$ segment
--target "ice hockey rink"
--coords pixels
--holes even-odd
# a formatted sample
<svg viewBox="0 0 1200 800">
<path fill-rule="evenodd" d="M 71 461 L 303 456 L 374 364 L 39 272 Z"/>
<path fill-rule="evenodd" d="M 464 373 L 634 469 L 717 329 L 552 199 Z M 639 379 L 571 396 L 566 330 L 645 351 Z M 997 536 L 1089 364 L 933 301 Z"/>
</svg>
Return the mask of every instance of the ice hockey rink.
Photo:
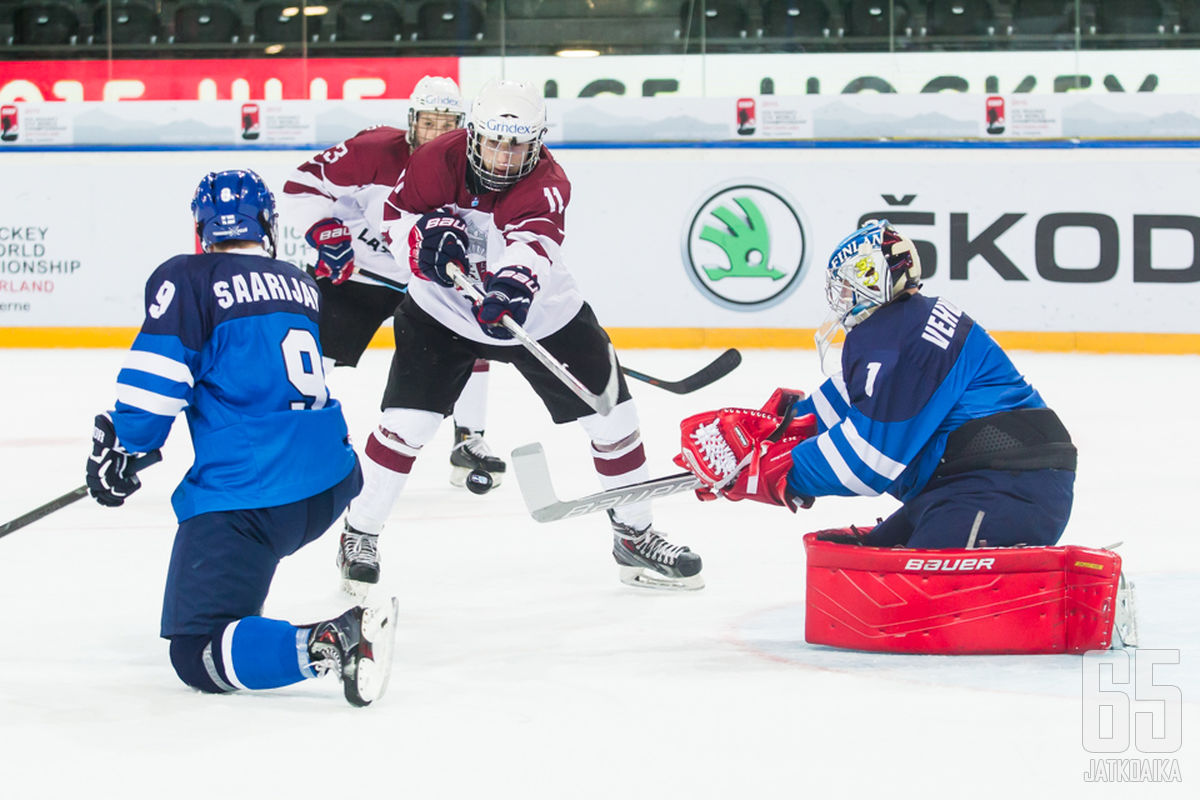
<svg viewBox="0 0 1200 800">
<path fill-rule="evenodd" d="M 540 525 L 527 516 L 513 475 L 491 494 L 477 497 L 448 485 L 449 422 L 423 454 L 381 540 L 383 574 L 377 597 L 399 597 L 398 642 L 389 694 L 372 708 L 352 709 L 331 677 L 269 692 L 204 697 L 178 682 L 157 633 L 162 587 L 175 524 L 168 497 L 191 460 L 186 425 L 178 420 L 161 464 L 143 474 L 144 489 L 118 510 L 83 500 L 0 540 L 0 604 L 4 645 L 0 665 L 0 797 L 247 798 L 287 797 L 498 798 L 757 798 L 1193 796 L 1200 773 L 1200 602 L 1200 526 L 1196 519 L 1200 357 L 1013 353 L 1013 359 L 1070 428 L 1080 453 L 1075 509 L 1062 543 L 1118 547 L 1137 589 L 1142 647 L 1179 651 L 1179 665 L 1157 667 L 1154 682 L 1178 687 L 1183 697 L 1182 747 L 1177 752 L 1097 754 L 1084 750 L 1081 656 L 931 657 L 840 652 L 803 642 L 804 531 L 871 521 L 897 507 L 892 498 L 824 499 L 800 514 L 751 503 L 700 503 L 686 493 L 656 503 L 656 525 L 703 556 L 707 587 L 695 593 L 661 593 L 620 585 L 604 515 Z M 0 521 L 8 520 L 81 484 L 93 414 L 110 406 L 123 350 L 0 350 Z M 747 350 L 737 371 L 704 390 L 683 397 L 634 382 L 652 475 L 671 474 L 680 418 L 721 405 L 758 406 L 778 384 L 811 390 L 821 379 L 814 352 Z M 560 498 L 599 489 L 580 427 L 555 425 L 514 370 L 493 366 L 487 440 L 500 452 L 535 440 L 545 444 Z M 337 586 L 334 532 L 282 563 L 264 613 L 301 624 L 332 616 L 350 605 Z M 359 443 L 375 423 L 390 352 L 372 349 L 357 370 L 338 369 L 329 379 Z M 1084 780 L 1094 758 L 1176 759 L 1182 783 L 1097 785 Z M 638 370 L 676 380 L 706 364 L 718 351 L 629 351 L 622 361 Z"/>
</svg>

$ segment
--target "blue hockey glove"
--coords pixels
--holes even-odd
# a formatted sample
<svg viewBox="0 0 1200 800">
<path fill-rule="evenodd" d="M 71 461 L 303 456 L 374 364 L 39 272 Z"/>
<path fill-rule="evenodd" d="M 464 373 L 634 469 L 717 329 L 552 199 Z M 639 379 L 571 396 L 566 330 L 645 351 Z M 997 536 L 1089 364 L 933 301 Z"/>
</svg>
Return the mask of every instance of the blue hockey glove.
<svg viewBox="0 0 1200 800">
<path fill-rule="evenodd" d="M 318 258 L 314 274 L 318 278 L 328 277 L 334 285 L 338 285 L 346 281 L 352 274 L 355 268 L 352 239 L 349 228 L 341 220 L 334 218 L 327 218 L 314 223 L 305 234 L 306 241 L 317 250 Z"/>
<path fill-rule="evenodd" d="M 423 279 L 433 281 L 452 288 L 454 283 L 447 270 L 448 264 L 454 263 L 465 272 L 468 264 L 467 253 L 469 246 L 466 224 L 455 214 L 443 211 L 435 211 L 423 215 L 410 231 L 408 240 L 410 264 L 413 274 Z"/>
<path fill-rule="evenodd" d="M 540 287 L 536 278 L 528 268 L 511 266 L 502 268 L 487 278 L 484 288 L 485 295 L 475 308 L 475 315 L 483 331 L 489 336 L 499 339 L 512 339 L 511 335 L 501 322 L 506 315 L 511 318 L 519 325 L 524 325 L 534 296 Z"/>
<path fill-rule="evenodd" d="M 111 417 L 107 412 L 95 416 L 93 436 L 93 451 L 87 462 L 86 484 L 90 493 L 101 505 L 113 507 L 122 505 L 126 497 L 141 487 L 140 480 L 134 472 L 132 458 L 118 443 Z"/>
</svg>

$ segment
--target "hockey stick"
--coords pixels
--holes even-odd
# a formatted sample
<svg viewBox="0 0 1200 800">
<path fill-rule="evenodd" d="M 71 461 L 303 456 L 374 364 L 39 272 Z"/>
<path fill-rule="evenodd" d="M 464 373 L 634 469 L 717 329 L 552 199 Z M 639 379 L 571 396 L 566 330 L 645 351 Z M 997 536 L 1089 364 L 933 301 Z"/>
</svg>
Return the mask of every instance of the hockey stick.
<svg viewBox="0 0 1200 800">
<path fill-rule="evenodd" d="M 668 381 L 622 366 L 621 371 L 627 376 L 677 394 L 687 394 L 709 385 L 728 374 L 741 363 L 740 351 L 731 348 L 725 351 L 712 362 L 697 372 L 678 381 Z"/>
<path fill-rule="evenodd" d="M 357 272 L 361 275 L 401 293 L 407 293 L 407 286 L 393 279 L 367 269 L 362 268 L 358 268 Z"/>
<path fill-rule="evenodd" d="M 608 350 L 610 372 L 604 393 L 594 394 L 560 362 L 525 331 L 523 327 L 506 314 L 501 320 L 503 325 L 516 340 L 524 347 L 576 396 L 602 416 L 607 415 L 615 405 L 619 388 L 615 352 L 609 343 Z M 482 303 L 483 295 L 466 277 L 456 264 L 450 263 L 447 267 L 448 273 L 458 288 L 475 303 Z"/>
<path fill-rule="evenodd" d="M 511 454 L 520 489 L 525 503 L 532 517 L 539 522 L 557 521 L 698 488 L 702 483 L 690 472 L 684 472 L 597 493 L 573 500 L 559 500 L 554 491 L 549 467 L 541 443 L 532 443 L 514 449 Z"/>
<path fill-rule="evenodd" d="M 0 538 L 7 535 L 67 506 L 88 495 L 87 485 L 83 485 L 19 517 L 0 525 Z M 131 472 L 136 473 L 162 460 L 162 456 L 160 450 L 154 450 L 141 457 L 134 460 L 131 466 Z"/>
</svg>

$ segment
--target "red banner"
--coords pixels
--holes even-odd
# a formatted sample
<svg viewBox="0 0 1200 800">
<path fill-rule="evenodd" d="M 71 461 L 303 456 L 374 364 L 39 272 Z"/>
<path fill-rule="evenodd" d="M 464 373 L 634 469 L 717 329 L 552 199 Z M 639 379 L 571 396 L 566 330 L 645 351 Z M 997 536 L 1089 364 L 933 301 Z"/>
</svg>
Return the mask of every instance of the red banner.
<svg viewBox="0 0 1200 800">
<path fill-rule="evenodd" d="M 458 80 L 458 57 L 413 57 L 409 58 L 305 59 L 122 60 L 114 61 L 0 61 L 0 102 L 135 100 L 234 100 L 408 98 L 415 83 L 425 75 L 442 75 Z"/>
</svg>

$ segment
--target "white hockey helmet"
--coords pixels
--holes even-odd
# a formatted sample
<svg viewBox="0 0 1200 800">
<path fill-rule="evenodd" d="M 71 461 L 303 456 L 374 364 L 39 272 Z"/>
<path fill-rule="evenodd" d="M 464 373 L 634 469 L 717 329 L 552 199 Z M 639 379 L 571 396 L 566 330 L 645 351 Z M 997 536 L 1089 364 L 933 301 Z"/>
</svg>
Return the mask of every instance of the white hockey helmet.
<svg viewBox="0 0 1200 800">
<path fill-rule="evenodd" d="M 459 88 L 452 78 L 427 75 L 418 81 L 411 94 L 408 116 L 407 139 L 411 149 L 418 147 L 417 138 L 417 127 L 420 114 L 427 112 L 449 115 L 453 120 L 453 128 L 462 128 L 465 117 L 465 105 Z"/>
<path fill-rule="evenodd" d="M 546 131 L 546 105 L 541 93 L 526 81 L 492 80 L 483 87 L 473 102 L 468 123 L 468 162 L 481 187 L 491 192 L 506 189 L 533 171 L 539 160 L 542 139 Z"/>
</svg>

